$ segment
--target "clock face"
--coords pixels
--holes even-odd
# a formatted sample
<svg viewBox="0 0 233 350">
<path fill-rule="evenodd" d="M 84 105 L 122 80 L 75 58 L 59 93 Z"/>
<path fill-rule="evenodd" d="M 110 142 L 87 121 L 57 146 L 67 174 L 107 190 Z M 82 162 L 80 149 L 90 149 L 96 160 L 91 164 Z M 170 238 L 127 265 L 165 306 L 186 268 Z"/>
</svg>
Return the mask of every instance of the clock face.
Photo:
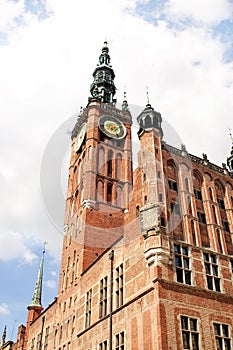
<svg viewBox="0 0 233 350">
<path fill-rule="evenodd" d="M 76 153 L 80 148 L 84 140 L 86 132 L 86 123 L 83 123 L 79 131 L 78 132 L 76 139 L 76 140 L 75 144 L 74 149 Z"/>
<path fill-rule="evenodd" d="M 112 116 L 102 116 L 99 120 L 99 129 L 106 135 L 111 138 L 120 139 L 124 138 L 126 135 L 126 129 L 123 123 L 118 119 Z"/>
</svg>

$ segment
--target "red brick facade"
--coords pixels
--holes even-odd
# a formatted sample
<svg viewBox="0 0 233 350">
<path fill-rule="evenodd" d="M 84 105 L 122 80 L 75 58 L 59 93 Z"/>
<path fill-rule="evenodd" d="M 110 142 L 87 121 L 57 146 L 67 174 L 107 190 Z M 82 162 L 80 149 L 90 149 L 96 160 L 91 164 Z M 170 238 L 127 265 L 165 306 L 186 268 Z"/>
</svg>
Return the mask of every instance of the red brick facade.
<svg viewBox="0 0 233 350">
<path fill-rule="evenodd" d="M 188 154 L 184 147 L 179 150 L 163 142 L 160 126 L 145 124 L 145 128 L 140 124 L 139 138 L 141 147 L 138 157 L 138 167 L 132 172 L 131 114 L 126 110 L 116 109 L 112 103 L 102 103 L 93 98 L 78 120 L 73 133 L 68 185 L 64 240 L 62 254 L 58 296 L 53 303 L 26 327 L 28 338 L 23 348 L 34 350 L 108 349 L 123 350 L 229 349 L 233 348 L 233 246 L 232 242 L 233 224 L 233 177 L 227 170 L 211 164 L 204 155 L 203 159 Z M 122 122 L 126 129 L 126 136 L 119 140 L 107 137 L 100 129 L 99 119 L 107 114 Z M 79 135 L 79 131 L 86 122 L 85 136 Z M 150 105 L 146 113 L 154 115 Z M 75 143 L 79 136 L 81 145 Z M 21 349 L 16 343 L 15 349 Z"/>
</svg>

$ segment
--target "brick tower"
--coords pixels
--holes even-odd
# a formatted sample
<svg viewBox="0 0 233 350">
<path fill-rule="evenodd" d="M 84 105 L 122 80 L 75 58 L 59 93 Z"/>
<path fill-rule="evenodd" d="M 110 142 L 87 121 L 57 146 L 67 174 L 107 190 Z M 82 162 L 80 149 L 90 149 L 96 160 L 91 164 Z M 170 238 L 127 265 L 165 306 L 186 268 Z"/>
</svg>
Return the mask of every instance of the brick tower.
<svg viewBox="0 0 233 350">
<path fill-rule="evenodd" d="M 114 79 L 115 75 L 110 62 L 109 49 L 105 41 L 96 69 L 93 74 L 93 82 L 90 89 L 91 95 L 86 108 L 80 113 L 73 131 L 67 195 L 65 222 L 65 234 L 61 267 L 61 277 L 59 291 L 63 291 L 71 280 L 72 281 L 94 261 L 103 250 L 114 242 L 123 234 L 124 226 L 124 212 L 128 205 L 128 200 L 132 187 L 132 161 L 131 128 L 132 119 L 125 99 L 121 110 L 115 107 L 116 102 L 114 98 L 115 88 Z M 73 261 L 71 266 L 71 256 Z"/>
</svg>

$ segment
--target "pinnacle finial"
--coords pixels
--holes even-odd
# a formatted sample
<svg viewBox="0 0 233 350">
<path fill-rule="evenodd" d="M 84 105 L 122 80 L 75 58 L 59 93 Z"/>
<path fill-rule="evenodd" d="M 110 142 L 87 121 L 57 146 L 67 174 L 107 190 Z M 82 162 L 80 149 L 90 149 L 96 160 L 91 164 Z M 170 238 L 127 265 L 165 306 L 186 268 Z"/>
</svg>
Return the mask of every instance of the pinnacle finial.
<svg viewBox="0 0 233 350">
<path fill-rule="evenodd" d="M 126 110 L 125 111 L 129 110 L 128 105 L 128 104 L 126 96 L 126 91 L 124 91 L 124 96 L 122 104 L 122 110 Z"/>
<path fill-rule="evenodd" d="M 231 153 L 229 157 L 227 159 L 227 164 L 230 171 L 231 172 L 233 172 L 233 138 L 230 127 L 229 130 L 229 134 L 232 142 Z"/>
<path fill-rule="evenodd" d="M 149 95 L 148 86 L 146 88 L 147 92 L 146 90 L 147 100 L 147 105 L 150 105 Z"/>
<path fill-rule="evenodd" d="M 40 264 L 37 278 L 35 288 L 33 293 L 32 300 L 29 306 L 32 307 L 40 307 L 42 308 L 41 298 L 42 294 L 42 290 L 43 274 L 44 257 L 45 251 L 45 247 L 47 243 L 48 242 L 44 242 L 44 246 L 42 254 L 42 256 Z"/>
</svg>

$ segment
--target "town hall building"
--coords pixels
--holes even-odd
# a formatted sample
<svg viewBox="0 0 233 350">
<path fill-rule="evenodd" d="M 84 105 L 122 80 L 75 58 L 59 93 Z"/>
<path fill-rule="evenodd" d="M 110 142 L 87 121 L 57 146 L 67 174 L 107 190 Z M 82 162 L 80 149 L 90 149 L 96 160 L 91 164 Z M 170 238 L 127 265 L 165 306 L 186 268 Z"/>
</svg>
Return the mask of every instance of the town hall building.
<svg viewBox="0 0 233 350">
<path fill-rule="evenodd" d="M 162 116 L 151 105 L 149 101 L 137 118 L 140 147 L 137 169 L 132 168 L 132 116 L 125 96 L 121 109 L 116 107 L 114 78 L 115 74 L 110 62 L 109 49 L 105 41 L 94 74 L 87 106 L 81 112 L 73 129 L 64 225 L 64 237 L 61 261 L 58 295 L 49 306 L 43 309 L 41 302 L 42 278 L 44 257 L 42 257 L 35 289 L 28 311 L 27 324 L 20 326 L 16 343 L 7 340 L 4 332 L 0 349 L 19 350 L 178 350 L 186 349 L 227 350 L 233 349 L 233 149 L 225 164 L 221 167 L 211 163 L 205 154 L 200 158 L 188 153 L 184 145 L 179 149 L 164 142 Z"/>
</svg>

